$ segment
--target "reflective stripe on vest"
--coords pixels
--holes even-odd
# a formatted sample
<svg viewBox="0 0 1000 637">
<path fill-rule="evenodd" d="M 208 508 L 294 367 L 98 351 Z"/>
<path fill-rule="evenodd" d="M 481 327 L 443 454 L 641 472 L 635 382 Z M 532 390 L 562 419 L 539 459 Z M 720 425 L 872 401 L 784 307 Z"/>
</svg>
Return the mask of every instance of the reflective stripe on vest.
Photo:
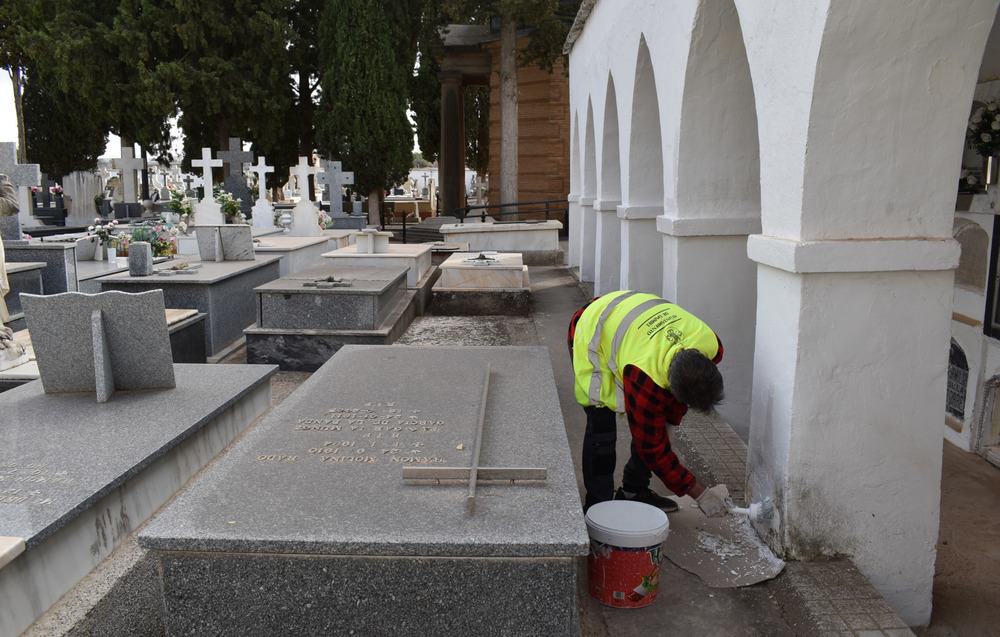
<svg viewBox="0 0 1000 637">
<path fill-rule="evenodd" d="M 602 312 L 597 321 L 594 333 L 588 345 L 588 360 L 593 370 L 587 396 L 593 406 L 601 404 L 600 393 L 602 382 L 602 373 L 599 355 L 599 346 L 605 321 L 617 305 L 639 292 L 629 291 L 611 300 Z"/>
<path fill-rule="evenodd" d="M 618 373 L 618 352 L 627 333 L 634 323 L 641 315 L 659 305 L 664 305 L 669 303 L 662 299 L 650 299 L 633 308 L 619 323 L 612 339 L 611 347 L 607 362 L 608 368 L 614 380 L 616 388 L 616 410 L 624 412 L 624 396 L 623 385 Z M 602 376 L 599 365 L 599 361 L 596 357 L 597 348 L 603 331 L 604 320 L 611 309 L 621 301 L 635 293 L 629 293 L 613 300 L 609 306 L 601 316 L 594 337 L 591 341 L 589 351 L 594 352 L 595 358 L 590 358 L 591 362 L 597 360 L 591 380 L 588 398 L 592 404 L 601 404 L 601 392 Z"/>
</svg>

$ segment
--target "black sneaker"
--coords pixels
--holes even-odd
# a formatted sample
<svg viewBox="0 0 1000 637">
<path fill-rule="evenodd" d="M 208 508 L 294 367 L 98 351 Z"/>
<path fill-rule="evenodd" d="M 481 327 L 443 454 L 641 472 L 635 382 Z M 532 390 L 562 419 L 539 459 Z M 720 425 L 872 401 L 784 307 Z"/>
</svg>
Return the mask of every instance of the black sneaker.
<svg viewBox="0 0 1000 637">
<path fill-rule="evenodd" d="M 647 487 L 637 493 L 632 498 L 625 495 L 623 488 L 619 488 L 615 494 L 614 500 L 628 500 L 641 502 L 653 506 L 662 510 L 667 513 L 675 512 L 679 509 L 679 505 L 675 500 L 659 495 Z"/>
</svg>

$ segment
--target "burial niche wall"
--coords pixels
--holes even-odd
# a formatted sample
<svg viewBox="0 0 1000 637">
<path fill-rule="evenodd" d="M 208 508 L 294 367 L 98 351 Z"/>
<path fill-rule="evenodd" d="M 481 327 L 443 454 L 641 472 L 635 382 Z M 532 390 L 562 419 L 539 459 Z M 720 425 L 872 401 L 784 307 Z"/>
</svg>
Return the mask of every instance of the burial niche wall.
<svg viewBox="0 0 1000 637">
<path fill-rule="evenodd" d="M 953 236 L 959 243 L 961 247 L 961 253 L 958 267 L 955 272 L 955 285 L 982 294 L 985 288 L 987 276 L 987 266 L 989 259 L 989 238 L 987 232 L 977 223 L 968 219 L 957 217 L 954 222 L 953 229 Z"/>
</svg>

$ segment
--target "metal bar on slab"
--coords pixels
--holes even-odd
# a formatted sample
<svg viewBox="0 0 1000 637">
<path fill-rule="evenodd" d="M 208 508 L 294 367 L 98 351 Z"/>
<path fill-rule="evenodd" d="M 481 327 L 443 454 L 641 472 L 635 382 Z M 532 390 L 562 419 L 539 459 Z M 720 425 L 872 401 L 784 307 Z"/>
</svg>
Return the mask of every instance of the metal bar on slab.
<svg viewBox="0 0 1000 637">
<path fill-rule="evenodd" d="M 483 434 L 483 430 L 491 372 L 492 363 L 488 362 L 486 368 L 485 376 L 483 386 L 476 436 L 470 468 L 469 483 L 469 489 L 467 497 L 467 510 L 470 515 L 474 514 L 475 508 L 476 488 Z"/>
<path fill-rule="evenodd" d="M 532 481 L 545 481 L 547 477 L 547 469 L 530 467 L 479 467 L 477 473 L 478 481 L 515 481 L 519 480 Z M 470 467 L 425 467 L 409 466 L 402 468 L 402 477 L 407 480 L 414 479 L 454 480 L 469 481 L 472 470 Z"/>
</svg>

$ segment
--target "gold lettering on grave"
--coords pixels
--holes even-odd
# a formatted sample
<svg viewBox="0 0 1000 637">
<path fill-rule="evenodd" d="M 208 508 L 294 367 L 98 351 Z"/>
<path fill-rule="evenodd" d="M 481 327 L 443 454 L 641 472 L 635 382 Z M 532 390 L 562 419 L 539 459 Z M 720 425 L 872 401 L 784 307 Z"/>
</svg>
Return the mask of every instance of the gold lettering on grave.
<svg viewBox="0 0 1000 637">
<path fill-rule="evenodd" d="M 48 485 L 71 484 L 75 479 L 69 476 L 67 471 L 51 471 L 47 465 L 39 463 L 20 463 L 16 461 L 8 461 L 0 460 L 0 504 L 15 504 L 43 505 L 55 503 L 58 499 L 44 494 L 38 489 Z"/>
<path fill-rule="evenodd" d="M 292 430 L 296 432 L 322 432 L 328 435 L 325 440 L 314 440 L 311 446 L 304 449 L 306 459 L 310 456 L 317 457 L 320 462 L 347 465 L 362 463 L 373 464 L 378 462 L 380 457 L 393 463 L 418 464 L 447 464 L 444 457 L 426 455 L 431 452 L 421 437 L 439 434 L 446 425 L 445 421 L 424 419 L 420 409 L 405 410 L 393 402 L 373 402 L 365 402 L 362 407 L 338 407 L 327 409 L 319 418 L 300 418 L 295 420 Z M 285 462 L 286 456 L 259 456 L 258 461 Z"/>
</svg>

